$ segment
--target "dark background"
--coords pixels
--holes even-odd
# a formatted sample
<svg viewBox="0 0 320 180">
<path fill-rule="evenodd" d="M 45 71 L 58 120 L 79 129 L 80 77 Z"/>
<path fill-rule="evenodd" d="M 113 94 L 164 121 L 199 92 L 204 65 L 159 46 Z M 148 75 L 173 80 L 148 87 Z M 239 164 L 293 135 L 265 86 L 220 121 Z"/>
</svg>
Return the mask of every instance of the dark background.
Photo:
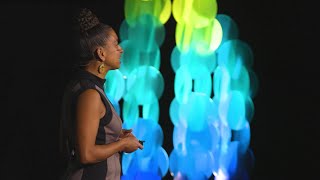
<svg viewBox="0 0 320 180">
<path fill-rule="evenodd" d="M 245 0 L 218 0 L 218 13 L 223 13 L 231 16 L 238 25 L 240 34 L 239 39 L 248 43 L 254 52 L 254 69 L 260 81 L 258 92 L 253 101 L 255 106 L 255 114 L 251 126 L 251 148 L 255 156 L 255 164 L 252 174 L 252 179 L 317 179 L 320 168 L 318 164 L 319 122 L 319 67 L 319 50 L 318 39 L 319 28 L 317 14 L 318 10 L 316 6 L 307 1 Z M 74 9 L 81 5 L 92 9 L 102 21 L 112 26 L 118 32 L 121 23 L 124 18 L 124 0 L 103 0 L 83 3 L 41 2 L 22 1 L 0 2 L 0 41 L 1 113 L 0 135 L 1 139 L 1 163 L 0 179 L 41 179 L 56 180 L 61 166 L 58 151 L 58 125 L 62 92 L 67 79 L 72 56 L 70 52 L 71 46 L 71 15 Z M 162 58 L 160 70 L 165 80 L 165 90 L 160 100 L 161 112 L 159 123 L 164 131 L 164 141 L 163 146 L 169 155 L 172 149 L 172 136 L 173 126 L 169 118 L 168 112 L 169 106 L 174 96 L 174 74 L 171 68 L 169 58 L 175 44 L 174 37 L 175 21 L 173 15 L 165 25 L 166 31 L 165 41 L 161 47 Z M 166 178 L 170 179 L 169 173 Z"/>
</svg>

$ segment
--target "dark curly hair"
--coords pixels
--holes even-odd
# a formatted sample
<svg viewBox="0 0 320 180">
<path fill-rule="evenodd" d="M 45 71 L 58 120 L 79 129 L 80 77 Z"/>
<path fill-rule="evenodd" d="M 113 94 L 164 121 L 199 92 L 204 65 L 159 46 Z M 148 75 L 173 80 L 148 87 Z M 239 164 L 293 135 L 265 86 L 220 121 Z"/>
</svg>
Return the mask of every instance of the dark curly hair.
<svg viewBox="0 0 320 180">
<path fill-rule="evenodd" d="M 76 24 L 76 29 L 78 29 L 80 36 L 80 46 L 78 50 L 79 50 L 80 55 L 78 65 L 83 66 L 87 64 L 90 60 L 95 59 L 97 58 L 96 53 L 96 48 L 99 46 L 104 46 L 106 41 L 109 37 L 110 31 L 113 30 L 111 26 L 101 23 L 95 14 L 90 10 L 86 8 L 80 8 L 80 11 L 74 19 Z"/>
</svg>

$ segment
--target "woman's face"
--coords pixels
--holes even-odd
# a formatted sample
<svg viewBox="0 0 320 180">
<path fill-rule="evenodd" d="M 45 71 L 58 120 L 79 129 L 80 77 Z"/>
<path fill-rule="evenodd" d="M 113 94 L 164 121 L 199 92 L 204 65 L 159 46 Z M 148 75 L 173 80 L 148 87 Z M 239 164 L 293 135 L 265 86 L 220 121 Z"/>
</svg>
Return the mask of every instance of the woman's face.
<svg viewBox="0 0 320 180">
<path fill-rule="evenodd" d="M 109 35 L 104 48 L 106 52 L 106 57 L 105 64 L 111 68 L 109 69 L 116 69 L 120 68 L 121 61 L 120 63 L 121 54 L 123 53 L 123 49 L 119 46 L 118 41 L 118 37 L 114 30 L 112 30 L 107 34 Z"/>
</svg>

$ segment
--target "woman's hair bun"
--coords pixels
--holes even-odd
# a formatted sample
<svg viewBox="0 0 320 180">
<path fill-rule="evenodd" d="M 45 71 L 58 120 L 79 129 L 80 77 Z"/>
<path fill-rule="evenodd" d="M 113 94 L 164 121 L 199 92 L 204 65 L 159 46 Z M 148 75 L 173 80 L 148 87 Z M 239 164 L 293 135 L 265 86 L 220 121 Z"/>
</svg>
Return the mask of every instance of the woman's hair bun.
<svg viewBox="0 0 320 180">
<path fill-rule="evenodd" d="M 82 8 L 81 10 L 80 8 L 80 13 L 78 18 L 78 22 L 80 26 L 80 30 L 82 33 L 87 31 L 92 28 L 100 24 L 100 22 L 96 15 L 92 13 L 93 12 L 86 8 Z"/>
</svg>

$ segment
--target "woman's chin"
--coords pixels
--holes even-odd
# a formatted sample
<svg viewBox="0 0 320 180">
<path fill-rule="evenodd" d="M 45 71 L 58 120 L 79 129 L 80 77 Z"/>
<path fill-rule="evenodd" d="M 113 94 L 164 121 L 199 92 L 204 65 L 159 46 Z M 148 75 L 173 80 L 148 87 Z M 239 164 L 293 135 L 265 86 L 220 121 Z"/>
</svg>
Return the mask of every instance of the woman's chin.
<svg viewBox="0 0 320 180">
<path fill-rule="evenodd" d="M 119 62 L 115 67 L 115 69 L 119 69 L 121 64 L 121 62 Z"/>
</svg>

